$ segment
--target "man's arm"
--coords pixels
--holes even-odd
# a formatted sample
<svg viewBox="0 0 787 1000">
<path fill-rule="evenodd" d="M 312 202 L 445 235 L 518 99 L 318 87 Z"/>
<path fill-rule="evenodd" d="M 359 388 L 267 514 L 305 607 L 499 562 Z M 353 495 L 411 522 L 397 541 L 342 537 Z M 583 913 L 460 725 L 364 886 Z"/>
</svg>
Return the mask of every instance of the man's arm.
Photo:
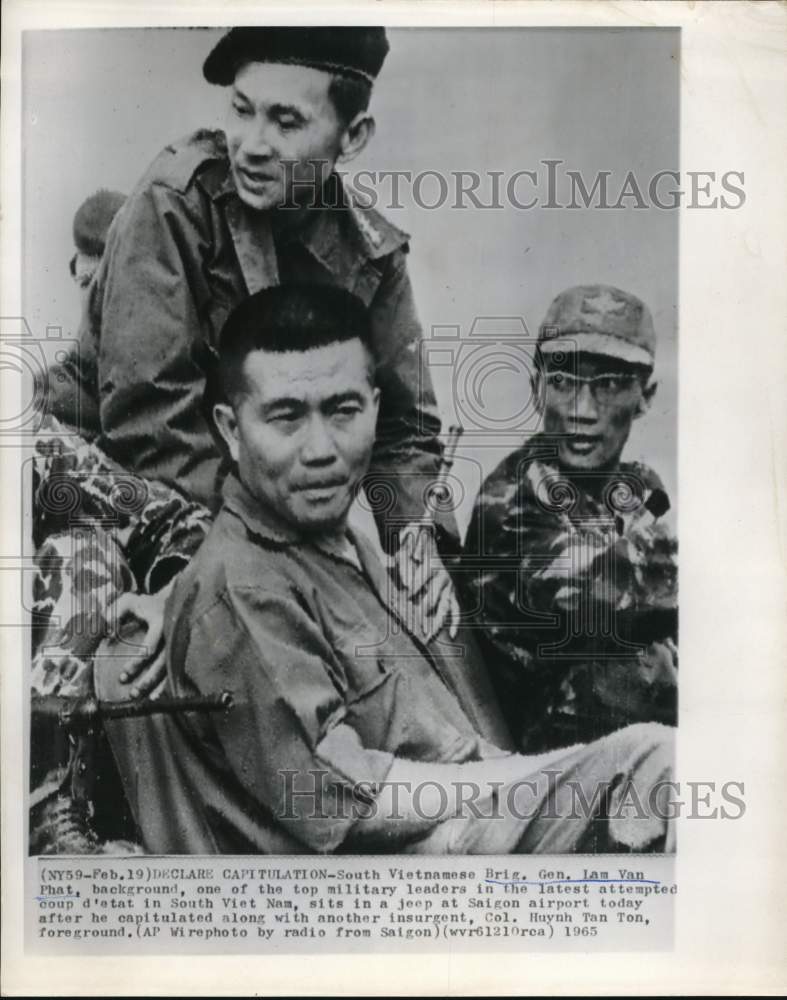
<svg viewBox="0 0 787 1000">
<path fill-rule="evenodd" d="M 76 489 L 80 516 L 97 518 L 104 526 L 83 556 L 108 563 L 115 586 L 109 587 L 102 575 L 91 572 L 72 595 L 72 604 L 64 621 L 72 621 L 66 632 L 53 626 L 52 634 L 69 649 L 84 642 L 84 636 L 98 609 L 107 628 L 123 635 L 136 619 L 141 635 L 140 654 L 126 664 L 125 680 L 135 686 L 129 691 L 134 697 L 152 692 L 167 677 L 163 645 L 163 611 L 166 594 L 174 577 L 185 567 L 208 533 L 211 518 L 206 508 L 190 502 L 175 490 L 127 472 L 95 446 L 70 432 L 50 415 L 45 422 L 34 452 L 34 541 L 58 547 L 64 538 L 74 545 L 69 517 L 74 511 L 55 501 L 63 484 Z M 38 587 L 44 594 L 74 575 L 73 557 L 47 567 Z M 46 618 L 41 614 L 35 634 L 43 634 Z M 130 569 L 135 586 L 127 573 L 116 572 L 119 565 Z M 39 601 L 51 621 L 49 603 Z"/>
<path fill-rule="evenodd" d="M 568 537 L 565 523 L 558 514 L 545 508 L 527 484 L 525 465 L 505 466 L 486 480 L 476 501 L 465 541 L 460 577 L 466 612 L 472 614 L 477 624 L 483 626 L 486 643 L 502 654 L 504 663 L 520 672 L 532 672 L 537 644 L 545 637 L 555 639 L 560 600 L 572 585 L 572 558 L 566 547 Z"/>
<path fill-rule="evenodd" d="M 461 833 L 457 825 L 472 822 L 480 815 L 491 815 L 490 805 L 494 790 L 519 779 L 527 772 L 528 760 L 517 754 L 507 754 L 476 761 L 457 763 L 419 762 L 396 758 L 374 802 L 348 833 L 347 845 L 359 849 L 393 851 L 410 847 L 416 841 L 436 833 L 439 840 L 430 839 L 430 853 L 450 852 L 451 841 Z"/>
<path fill-rule="evenodd" d="M 504 755 L 466 764 L 408 761 L 374 746 L 365 746 L 348 719 L 345 699 L 346 679 L 321 626 L 293 596 L 248 587 L 232 589 L 223 600 L 201 617 L 193 635 L 182 637 L 191 647 L 188 657 L 188 681 L 204 692 L 225 689 L 233 692 L 234 710 L 214 720 L 216 732 L 236 777 L 267 814 L 310 849 L 323 852 L 335 851 L 344 844 L 371 850 L 374 843 L 393 849 L 401 848 L 457 815 L 455 783 L 461 780 L 485 781 L 498 774 L 512 777 L 512 758 Z M 447 809 L 440 811 L 442 797 L 433 782 L 445 784 Z M 175 662 L 179 659 L 177 634 L 184 632 L 178 624 L 172 646 Z"/>
<path fill-rule="evenodd" d="M 200 231 L 199 206 L 164 184 L 149 182 L 139 187 L 124 207 L 122 224 L 113 228 L 99 275 L 91 320 L 99 337 L 98 374 L 102 436 L 99 442 L 119 464 L 150 479 L 158 479 L 185 492 L 192 499 L 208 504 L 215 498 L 219 454 L 202 410 L 207 344 L 199 317 L 207 294 L 199 255 L 207 237 Z"/>
<path fill-rule="evenodd" d="M 391 768 L 392 754 L 364 746 L 355 730 L 346 722 L 345 679 L 325 633 L 308 612 L 306 603 L 287 591 L 274 593 L 256 586 L 233 586 L 224 592 L 219 601 L 192 623 L 187 602 L 175 615 L 168 643 L 174 692 L 229 690 L 233 696 L 233 711 L 213 720 L 215 731 L 233 773 L 265 816 L 311 850 L 327 853 L 337 850 Z M 175 608 L 181 595 L 173 595 Z"/>
<path fill-rule="evenodd" d="M 385 260 L 384 274 L 370 307 L 381 399 L 374 450 L 364 485 L 367 501 L 374 514 L 383 548 L 396 557 L 394 579 L 406 596 L 405 609 L 412 628 L 428 640 L 436 636 L 447 623 L 451 638 L 455 638 L 460 609 L 444 561 L 458 554 L 460 546 L 458 529 L 452 507 L 446 510 L 427 502 L 439 471 L 443 448 L 440 438 L 441 424 L 431 378 L 422 349 L 422 335 L 406 265 L 406 249 L 397 249 Z"/>
<path fill-rule="evenodd" d="M 89 441 L 94 439 L 100 431 L 99 406 L 96 396 L 96 384 L 97 380 L 95 357 L 80 345 L 80 350 L 71 353 L 61 362 L 53 364 L 47 369 L 45 377 L 36 386 L 37 397 L 45 400 L 47 412 Z"/>
<path fill-rule="evenodd" d="M 422 335 L 407 269 L 407 254 L 401 248 L 386 258 L 384 274 L 370 307 L 381 397 L 375 445 L 366 485 L 370 505 L 374 510 L 383 546 L 391 553 L 398 545 L 398 530 L 409 523 L 423 521 L 427 512 L 424 495 L 437 474 L 443 449 L 440 439 L 441 423 L 429 369 L 425 364 L 422 348 Z M 435 519 L 441 553 L 456 553 L 459 544 L 458 531 L 453 513 L 437 513 Z"/>
</svg>

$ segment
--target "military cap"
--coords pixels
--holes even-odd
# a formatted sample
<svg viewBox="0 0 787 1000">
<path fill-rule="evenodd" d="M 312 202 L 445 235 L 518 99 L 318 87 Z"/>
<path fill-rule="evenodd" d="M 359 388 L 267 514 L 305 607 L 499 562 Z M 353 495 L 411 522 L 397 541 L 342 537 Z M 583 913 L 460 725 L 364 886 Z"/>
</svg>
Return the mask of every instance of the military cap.
<svg viewBox="0 0 787 1000">
<path fill-rule="evenodd" d="M 559 294 L 552 302 L 539 331 L 538 344 L 542 354 L 575 350 L 612 357 L 633 364 L 654 366 L 656 337 L 651 313 L 645 304 L 635 296 L 612 286 L 598 284 L 573 287 Z"/>
<path fill-rule="evenodd" d="M 90 256 L 102 256 L 109 228 L 115 216 L 125 201 L 125 195 L 115 191 L 100 189 L 84 201 L 75 214 L 73 221 L 73 239 L 78 252 Z"/>
<path fill-rule="evenodd" d="M 362 26 L 346 27 L 312 27 L 268 26 L 270 27 L 233 28 L 216 44 L 204 63 L 203 72 L 208 82 L 224 86 L 232 84 L 239 68 L 249 62 L 269 62 L 308 66 L 337 74 L 360 78 L 372 83 L 379 72 L 389 48 L 384 28 Z"/>
</svg>

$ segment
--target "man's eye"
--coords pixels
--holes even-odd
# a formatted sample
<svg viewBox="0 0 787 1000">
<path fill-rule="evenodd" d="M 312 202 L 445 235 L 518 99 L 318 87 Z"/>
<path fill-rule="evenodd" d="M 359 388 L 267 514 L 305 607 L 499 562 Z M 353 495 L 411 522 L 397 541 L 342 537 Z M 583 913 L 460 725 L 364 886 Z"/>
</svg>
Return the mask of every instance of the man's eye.
<svg viewBox="0 0 787 1000">
<path fill-rule="evenodd" d="M 624 393 L 630 391 L 634 386 L 636 381 L 635 377 L 628 375 L 611 374 L 603 377 L 599 384 L 602 391 L 614 395 Z"/>
<path fill-rule="evenodd" d="M 233 103 L 232 107 L 235 114 L 239 117 L 245 118 L 250 117 L 252 113 L 251 109 L 247 106 Z"/>
<path fill-rule="evenodd" d="M 360 412 L 360 407 L 356 404 L 346 404 L 336 408 L 334 412 L 334 416 L 343 419 L 347 419 L 351 418 Z"/>
<path fill-rule="evenodd" d="M 294 411 L 284 411 L 271 415 L 269 418 L 270 422 L 279 423 L 283 425 L 293 425 L 299 418 L 299 414 Z"/>
<path fill-rule="evenodd" d="M 299 127 L 301 123 L 300 120 L 292 116 L 279 116 L 277 124 L 282 131 L 290 131 Z"/>
</svg>

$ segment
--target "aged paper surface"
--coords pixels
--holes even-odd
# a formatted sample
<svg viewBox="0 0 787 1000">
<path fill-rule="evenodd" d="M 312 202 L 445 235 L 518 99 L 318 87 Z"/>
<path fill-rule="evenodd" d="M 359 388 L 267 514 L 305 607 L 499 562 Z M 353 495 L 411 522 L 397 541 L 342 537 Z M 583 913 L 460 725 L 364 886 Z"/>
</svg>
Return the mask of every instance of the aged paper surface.
<svg viewBox="0 0 787 1000">
<path fill-rule="evenodd" d="M 385 23 L 392 39 L 393 82 L 380 83 L 379 134 L 358 168 L 423 172 L 415 208 L 390 218 L 413 236 L 409 265 L 421 319 L 446 350 L 440 329 L 484 316 L 522 314 L 535 329 L 552 297 L 568 285 L 596 281 L 635 288 L 650 305 L 659 335 L 659 401 L 631 437 L 631 456 L 654 463 L 673 501 L 679 529 L 682 668 L 676 778 L 683 783 L 738 783 L 745 809 L 735 819 L 710 818 L 699 800 L 678 823 L 676 859 L 650 859 L 645 877 L 678 886 L 671 915 L 653 933 L 596 947 L 590 937 L 566 956 L 494 940 L 397 953 L 402 938 L 390 937 L 383 947 L 310 948 L 305 963 L 294 947 L 274 952 L 210 953 L 199 942 L 109 953 L 96 946 L 54 954 L 32 948 L 30 914 L 40 915 L 32 897 L 25 811 L 29 781 L 27 684 L 30 551 L 19 543 L 30 531 L 19 416 L 27 410 L 17 353 L 3 351 L 3 535 L 3 989 L 7 994 L 394 993 L 454 994 L 659 992 L 776 993 L 784 990 L 784 823 L 780 767 L 784 760 L 785 351 L 783 346 L 785 202 L 781 165 L 784 150 L 785 10 L 780 4 L 508 4 L 266 7 L 266 21 L 284 23 Z M 7 7 L 3 37 L 3 338 L 15 340 L 7 318 L 23 317 L 45 349 L 77 328 L 67 264 L 72 210 L 83 195 L 105 183 L 129 190 L 155 152 L 174 136 L 221 119 L 219 104 L 206 110 L 190 92 L 188 73 L 227 25 L 260 22 L 260 9 L 17 4 Z M 500 211 L 439 211 L 441 189 L 429 170 L 546 171 L 549 159 L 582 171 L 588 187 L 608 163 L 618 187 L 629 169 L 640 182 L 660 170 L 679 170 L 684 202 L 678 211 L 649 206 L 640 210 L 634 194 L 617 209 L 577 212 L 558 207 L 521 211 L 511 197 Z M 611 867 L 607 859 L 523 859 L 503 870 L 485 859 L 424 859 L 422 867 L 445 872 L 457 862 L 486 883 L 586 878 Z M 480 481 L 513 444 L 501 433 L 497 454 L 470 439 L 462 455 L 470 475 L 457 517 L 465 528 Z M 468 419 L 451 380 L 434 370 L 435 387 L 445 422 Z M 492 70 L 489 52 L 499 59 L 498 76 L 528 86 L 493 97 L 482 81 Z M 93 109 L 96 88 L 106 89 L 105 118 L 78 119 L 80 98 Z M 446 161 L 441 127 L 466 138 L 466 161 L 459 162 L 455 137 Z M 623 57 L 609 35 L 612 28 L 665 29 L 625 36 Z M 209 32 L 143 33 L 147 26 L 213 26 Z M 98 43 L 94 31 L 65 35 L 65 29 L 119 29 Z M 293 866 L 276 857 L 258 860 L 267 872 Z M 177 870 L 183 882 L 201 859 L 182 859 Z M 384 872 L 402 861 L 368 858 Z M 102 872 L 112 872 L 112 859 L 91 858 Z M 526 29 L 554 29 L 542 42 Z M 592 41 L 569 29 L 597 29 Z M 87 865 L 62 865 L 72 878 Z"/>
</svg>

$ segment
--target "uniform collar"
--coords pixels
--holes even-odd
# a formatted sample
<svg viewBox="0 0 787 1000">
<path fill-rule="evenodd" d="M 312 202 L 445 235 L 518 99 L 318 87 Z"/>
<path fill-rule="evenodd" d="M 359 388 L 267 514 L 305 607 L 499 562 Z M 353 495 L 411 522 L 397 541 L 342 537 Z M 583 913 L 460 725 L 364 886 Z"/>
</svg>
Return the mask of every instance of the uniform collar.
<svg viewBox="0 0 787 1000">
<path fill-rule="evenodd" d="M 323 538 L 304 533 L 257 500 L 233 471 L 225 479 L 222 490 L 225 509 L 241 520 L 248 532 L 268 546 L 283 548 L 306 545 L 319 549 L 333 558 L 348 561 L 337 541 L 330 538 Z M 347 530 L 347 536 L 358 549 L 357 541 L 351 531 Z"/>
<path fill-rule="evenodd" d="M 282 246 L 298 242 L 322 265 L 331 272 L 343 283 L 355 275 L 367 261 L 375 261 L 406 245 L 409 237 L 372 208 L 359 205 L 357 196 L 335 172 L 329 179 L 324 191 L 323 206 L 310 211 L 303 225 L 283 237 Z M 248 210 L 239 198 L 228 160 L 226 174 L 211 194 L 213 200 L 226 202 L 227 215 L 236 248 L 248 258 L 248 243 L 253 251 L 259 250 L 263 259 L 270 258 L 270 249 L 273 245 L 271 229 L 265 213 L 255 213 Z M 278 276 L 268 259 L 264 268 L 265 274 L 262 279 L 255 277 L 240 259 L 250 293 L 278 282 Z"/>
<path fill-rule="evenodd" d="M 571 482 L 581 493 L 598 501 L 610 497 L 616 484 L 631 492 L 632 497 L 638 497 L 640 504 L 650 511 L 656 519 L 662 516 L 671 508 L 669 496 L 657 474 L 650 467 L 638 462 L 619 462 L 616 467 L 602 473 L 591 471 L 586 472 L 563 469 L 557 461 L 559 439 L 539 431 L 530 438 L 518 452 L 518 465 L 527 465 L 531 486 L 544 482 Z"/>
<path fill-rule="evenodd" d="M 345 273 L 347 269 L 369 260 L 375 260 L 385 256 L 407 243 L 409 236 L 391 224 L 379 213 L 358 203 L 358 197 L 337 173 L 332 173 L 322 193 L 322 205 L 309 213 L 303 226 L 290 237 L 302 243 L 310 253 L 330 270 Z"/>
<path fill-rule="evenodd" d="M 339 544 L 332 540 L 324 540 L 304 534 L 260 504 L 233 472 L 226 477 L 223 486 L 223 509 L 241 521 L 249 534 L 267 547 L 282 550 L 302 548 L 315 550 L 358 573 L 358 565 L 343 553 Z M 347 537 L 354 546 L 367 584 L 390 615 L 396 619 L 448 687 L 452 689 L 442 669 L 430 650 L 414 632 L 391 601 L 391 579 L 371 543 L 362 532 L 355 533 L 349 527 L 346 532 Z"/>
<path fill-rule="evenodd" d="M 234 471 L 225 478 L 222 490 L 224 507 L 241 520 L 249 532 L 268 543 L 281 546 L 288 546 L 301 540 L 301 534 L 291 525 L 257 500 L 240 480 Z"/>
</svg>

